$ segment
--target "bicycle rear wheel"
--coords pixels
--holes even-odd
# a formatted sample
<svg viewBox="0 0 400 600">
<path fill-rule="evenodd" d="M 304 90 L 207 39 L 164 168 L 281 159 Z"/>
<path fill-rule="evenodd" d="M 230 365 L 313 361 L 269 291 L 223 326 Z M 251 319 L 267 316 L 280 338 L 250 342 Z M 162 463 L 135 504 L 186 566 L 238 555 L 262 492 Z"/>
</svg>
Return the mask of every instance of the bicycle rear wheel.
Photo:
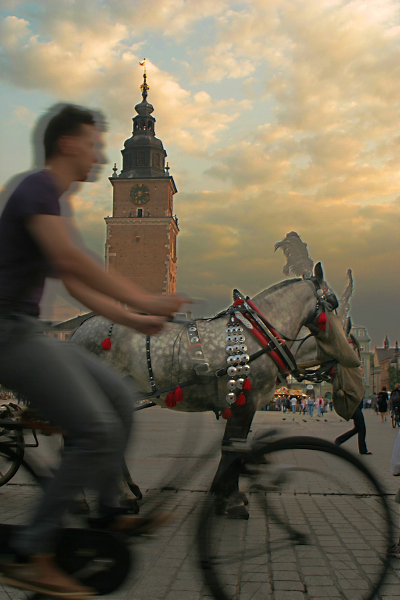
<svg viewBox="0 0 400 600">
<path fill-rule="evenodd" d="M 11 429 L 0 426 L 0 486 L 6 484 L 15 474 L 18 470 L 24 457 L 24 437 L 22 431 L 19 429 Z M 8 454 L 7 449 L 10 449 L 12 452 Z"/>
<path fill-rule="evenodd" d="M 372 600 L 382 583 L 389 564 L 388 549 L 392 542 L 392 521 L 386 498 L 378 482 L 361 461 L 350 453 L 326 441 L 307 437 L 298 437 L 274 441 L 257 453 L 265 456 L 266 464 L 249 464 L 249 458 L 245 463 L 247 474 L 241 482 L 248 496 L 250 517 L 247 522 L 215 516 L 210 503 L 204 506 L 199 523 L 198 540 L 201 565 L 208 586 L 217 600 L 266 600 L 279 590 L 282 596 L 296 593 L 306 600 L 321 597 L 344 600 Z"/>
</svg>

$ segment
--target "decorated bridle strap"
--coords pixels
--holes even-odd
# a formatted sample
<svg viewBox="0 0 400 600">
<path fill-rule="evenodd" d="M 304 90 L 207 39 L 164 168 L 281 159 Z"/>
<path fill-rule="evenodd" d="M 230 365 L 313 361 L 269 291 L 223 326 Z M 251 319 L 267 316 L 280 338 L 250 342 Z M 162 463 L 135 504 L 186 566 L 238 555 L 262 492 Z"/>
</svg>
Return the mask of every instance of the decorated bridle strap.
<svg viewBox="0 0 400 600">
<path fill-rule="evenodd" d="M 259 310 L 249 298 L 245 298 L 238 290 L 234 290 L 235 300 L 233 305 L 239 313 L 243 314 L 246 320 L 250 322 L 251 326 L 249 329 L 253 335 L 266 350 L 268 354 L 282 372 L 285 373 L 295 371 L 297 367 L 295 359 L 293 355 L 283 339 L 262 314 Z"/>
</svg>

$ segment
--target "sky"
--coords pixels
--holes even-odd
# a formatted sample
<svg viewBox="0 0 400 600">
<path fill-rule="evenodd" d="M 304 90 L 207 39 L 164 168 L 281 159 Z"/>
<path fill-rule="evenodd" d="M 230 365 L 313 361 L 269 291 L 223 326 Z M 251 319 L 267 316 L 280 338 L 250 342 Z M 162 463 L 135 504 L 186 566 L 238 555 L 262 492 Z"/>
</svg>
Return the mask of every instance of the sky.
<svg viewBox="0 0 400 600">
<path fill-rule="evenodd" d="M 346 286 L 346 269 L 353 270 L 354 288 L 350 312 L 354 324 L 365 326 L 373 345 L 381 346 L 387 332 L 392 346 L 400 338 L 399 299 L 399 224 L 397 160 L 398 150 L 399 4 L 391 0 L 145 0 L 47 0 L 35 1 L 2 0 L 0 16 L 0 114 L 1 136 L 0 185 L 33 165 L 30 135 L 38 118 L 57 102 L 71 102 L 101 110 L 107 117 L 108 131 L 105 135 L 108 161 L 97 182 L 84 184 L 72 199 L 76 217 L 87 246 L 103 257 L 106 231 L 104 217 L 112 213 L 112 189 L 108 180 L 115 162 L 120 169 L 122 143 L 131 135 L 134 107 L 141 99 L 142 68 L 138 62 L 146 57 L 150 101 L 154 108 L 157 136 L 163 142 L 178 191 L 174 198 L 174 211 L 179 218 L 178 255 L 178 290 L 208 300 L 203 313 L 210 315 L 230 304 L 233 287 L 250 296 L 285 278 L 282 272 L 285 262 L 282 251 L 274 252 L 274 245 L 290 231 L 298 231 L 315 263 L 321 260 L 326 280 L 340 297 Z"/>
</svg>

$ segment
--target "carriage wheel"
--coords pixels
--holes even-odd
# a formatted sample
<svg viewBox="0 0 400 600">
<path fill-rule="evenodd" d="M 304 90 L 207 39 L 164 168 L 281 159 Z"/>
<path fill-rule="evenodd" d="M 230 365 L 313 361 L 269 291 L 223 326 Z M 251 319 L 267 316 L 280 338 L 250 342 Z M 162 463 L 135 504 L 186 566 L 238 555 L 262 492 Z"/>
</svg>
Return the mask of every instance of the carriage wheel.
<svg viewBox="0 0 400 600">
<path fill-rule="evenodd" d="M 124 581 L 129 572 L 131 564 L 130 555 L 126 544 L 112 534 L 103 531 L 83 529 L 66 529 L 60 531 L 56 554 L 57 563 L 68 573 L 76 578 L 83 584 L 95 589 L 97 594 L 102 595 L 110 593 L 117 589 Z"/>
<path fill-rule="evenodd" d="M 305 600 L 313 598 L 320 585 L 327 586 L 330 596 L 344 600 L 372 600 L 380 587 L 388 569 L 390 560 L 387 551 L 393 542 L 391 518 L 386 498 L 378 482 L 358 458 L 331 443 L 313 438 L 297 438 L 273 441 L 258 454 L 265 455 L 266 464 L 244 464 L 247 475 L 240 479 L 248 497 L 250 517 L 248 521 L 229 519 L 225 516 L 216 516 L 211 508 L 212 498 L 205 505 L 200 518 L 198 532 L 199 555 L 206 583 L 217 600 L 240 600 L 250 597 L 254 600 L 262 600 L 273 595 L 273 589 L 280 589 L 282 594 L 296 589 Z M 283 576 L 288 564 L 295 577 L 289 581 Z"/>
<path fill-rule="evenodd" d="M 11 429 L 0 427 L 0 486 L 6 484 L 15 474 L 18 470 L 22 462 L 24 455 L 24 439 L 22 431 L 19 429 Z M 7 452 L 8 449 L 12 452 Z"/>
</svg>

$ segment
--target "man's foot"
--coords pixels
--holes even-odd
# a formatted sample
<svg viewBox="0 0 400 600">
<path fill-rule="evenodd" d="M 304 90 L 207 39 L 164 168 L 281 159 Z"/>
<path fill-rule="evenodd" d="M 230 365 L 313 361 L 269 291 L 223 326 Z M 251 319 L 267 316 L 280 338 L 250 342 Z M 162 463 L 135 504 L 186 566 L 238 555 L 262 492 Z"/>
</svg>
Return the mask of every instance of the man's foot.
<svg viewBox="0 0 400 600">
<path fill-rule="evenodd" d="M 365 455 L 372 455 L 372 452 L 371 451 L 367 451 L 365 452 L 360 452 L 360 454 Z"/>
<path fill-rule="evenodd" d="M 95 594 L 95 590 L 85 586 L 60 569 L 55 562 L 53 556 L 49 555 L 35 555 L 30 558 L 28 562 L 21 563 L 1 563 L 0 568 L 2 573 L 0 576 L 0 583 L 13 587 L 67 600 L 81 600 L 91 597 Z"/>
</svg>

